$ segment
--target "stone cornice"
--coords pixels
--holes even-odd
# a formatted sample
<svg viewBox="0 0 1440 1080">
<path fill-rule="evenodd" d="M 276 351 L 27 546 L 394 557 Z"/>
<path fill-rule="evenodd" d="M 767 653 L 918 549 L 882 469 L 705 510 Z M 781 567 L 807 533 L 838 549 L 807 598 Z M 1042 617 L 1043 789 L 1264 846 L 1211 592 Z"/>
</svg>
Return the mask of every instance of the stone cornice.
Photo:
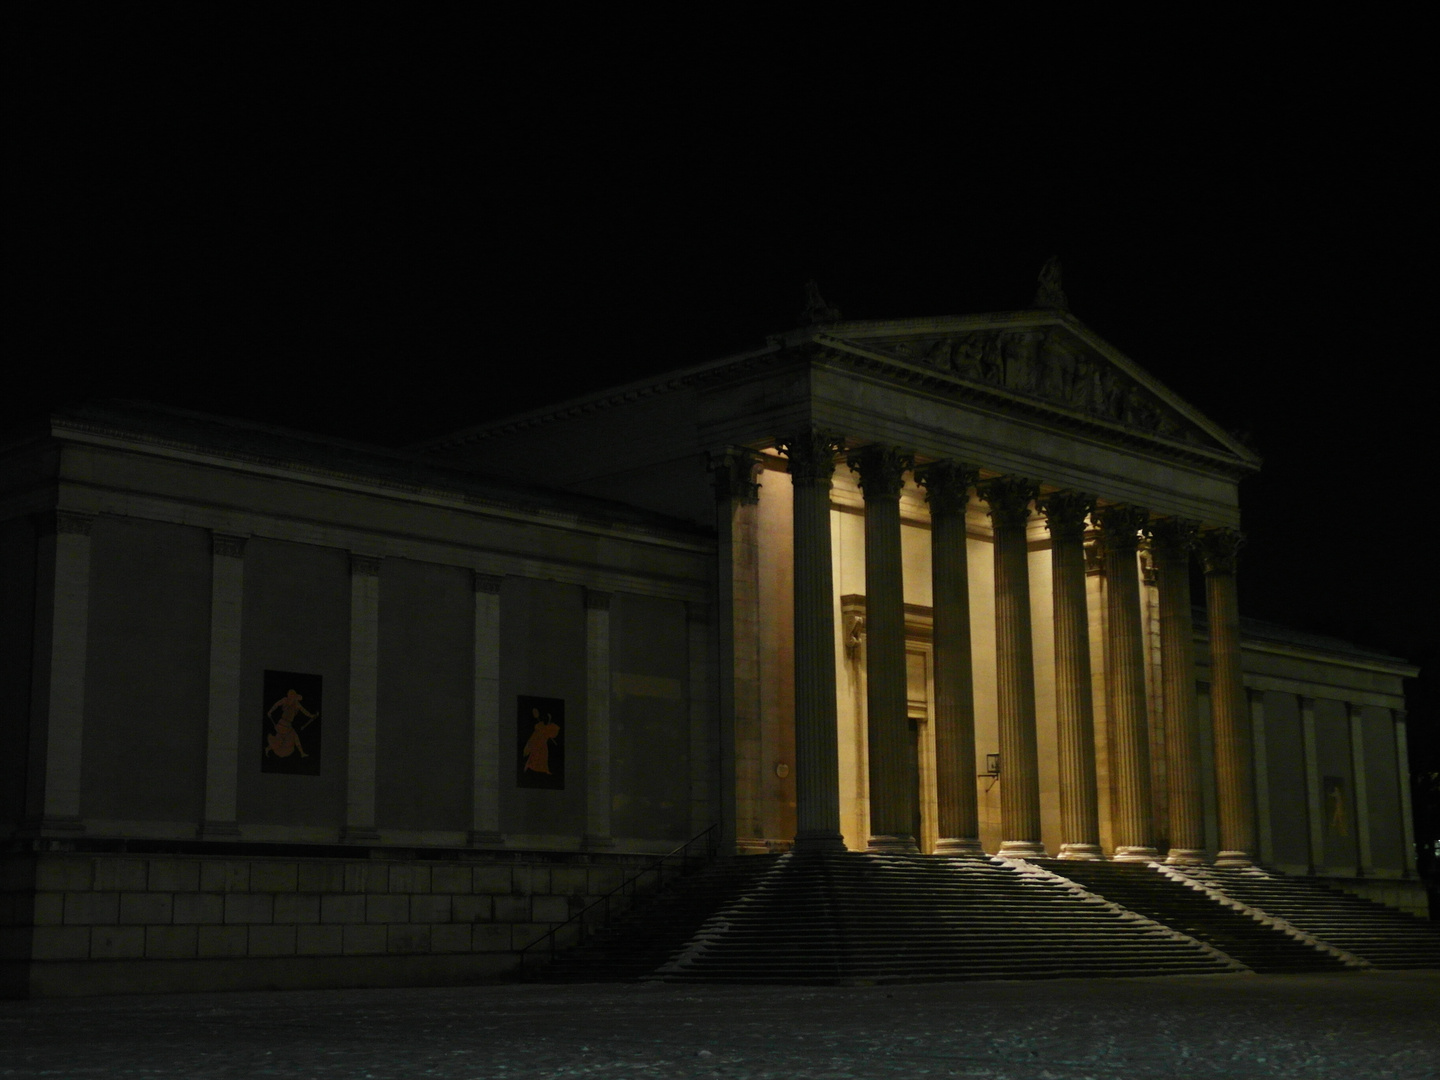
<svg viewBox="0 0 1440 1080">
<path fill-rule="evenodd" d="M 350 468 L 240 448 L 207 445 L 203 442 L 146 430 L 140 416 L 133 425 L 81 417 L 57 416 L 51 422 L 54 439 L 226 469 L 240 468 L 247 473 L 400 499 L 407 503 L 454 508 L 642 542 L 689 548 L 700 542 L 703 531 L 685 522 L 585 496 L 539 490 L 533 496 L 518 487 L 513 493 L 486 490 L 492 482 L 457 471 L 411 480 L 367 470 L 362 463 Z M 413 461 L 407 453 L 388 454 L 383 449 L 353 444 L 358 457 L 372 456 L 390 469 L 434 473 L 438 467 L 435 461 Z M 260 428 L 261 433 L 300 438 L 299 433 Z M 195 416 L 186 418 L 226 425 L 225 418 Z M 323 445 L 340 450 L 351 449 L 353 445 L 337 441 Z M 555 506 L 543 505 L 546 498 L 554 499 Z"/>
</svg>

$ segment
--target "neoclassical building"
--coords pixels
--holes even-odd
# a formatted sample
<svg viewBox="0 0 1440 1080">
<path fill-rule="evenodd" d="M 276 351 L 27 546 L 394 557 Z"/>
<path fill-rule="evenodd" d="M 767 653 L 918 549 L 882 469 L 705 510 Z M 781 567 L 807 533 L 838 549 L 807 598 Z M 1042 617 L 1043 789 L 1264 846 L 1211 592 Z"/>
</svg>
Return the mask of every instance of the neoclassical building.
<svg viewBox="0 0 1440 1080">
<path fill-rule="evenodd" d="M 1030 310 L 958 317 L 848 323 L 813 304 L 814 321 L 755 350 L 462 431 L 402 453 L 134 403 L 85 406 L 12 433 L 3 448 L 4 654 L 6 765 L 8 976 L 12 993 L 59 993 L 133 986 L 334 985 L 461 979 L 504 969 L 518 948 L 618 882 L 632 865 L 713 827 L 726 852 L 868 850 L 1273 866 L 1421 911 L 1409 818 L 1402 661 L 1240 618 L 1240 482 L 1261 464 L 1251 451 L 1093 333 L 1054 298 Z"/>
</svg>

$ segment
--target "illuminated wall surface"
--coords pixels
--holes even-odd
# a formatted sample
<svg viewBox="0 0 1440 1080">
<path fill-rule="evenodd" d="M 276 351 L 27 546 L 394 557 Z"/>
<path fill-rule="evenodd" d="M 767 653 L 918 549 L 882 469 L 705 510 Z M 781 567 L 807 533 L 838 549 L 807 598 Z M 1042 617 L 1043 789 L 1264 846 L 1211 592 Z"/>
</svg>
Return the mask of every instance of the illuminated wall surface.
<svg viewBox="0 0 1440 1080">
<path fill-rule="evenodd" d="M 782 442 L 813 428 L 853 446 L 890 445 L 927 462 L 959 460 L 990 476 L 1027 476 L 1043 494 L 1066 488 L 1211 530 L 1239 528 L 1238 482 L 1259 464 L 1248 451 L 1065 313 L 1033 311 L 951 319 L 837 324 L 777 336 L 765 350 L 684 370 L 652 384 L 449 436 L 414 452 L 366 451 L 305 435 L 142 406 L 88 406 L 14 433 L 4 454 L 0 549 L 6 745 L 0 807 L 30 866 L 11 875 L 67 874 L 95 894 L 107 870 L 54 869 L 70 852 L 109 858 L 138 843 L 161 858 L 386 857 L 403 861 L 441 852 L 510 867 L 660 853 L 715 825 L 727 851 L 784 850 L 796 836 L 805 703 L 797 708 L 794 491 Z M 1404 761 L 1404 663 L 1351 646 L 1246 621 L 1240 658 L 1253 858 L 1288 871 L 1398 888 L 1413 875 Z M 829 514 L 838 834 L 860 851 L 870 839 L 864 490 L 842 456 L 832 479 Z M 920 850 L 939 840 L 930 506 L 910 472 L 899 495 L 905 692 Z M 973 785 L 980 845 L 993 852 L 1006 839 L 1001 721 L 994 537 L 987 505 L 971 492 L 966 518 L 974 725 Z M 1053 855 L 1063 842 L 1050 532 L 1037 512 L 1026 531 L 1040 843 Z M 1115 847 L 1117 745 L 1106 580 L 1094 558 L 1085 577 L 1100 845 Z M 1158 591 L 1148 552 L 1136 560 L 1152 841 L 1164 855 L 1171 812 Z M 61 913 L 47 932 L 57 960 L 123 956 L 262 954 L 224 934 L 124 935 L 117 906 L 112 940 Z M 454 925 L 463 908 L 475 924 L 538 927 L 571 910 L 597 883 L 559 880 L 546 872 L 544 893 L 507 876 L 507 906 L 467 907 L 450 894 L 444 919 L 395 912 L 386 925 Z M 1215 724 L 1218 681 L 1198 591 L 1193 708 L 1206 849 L 1222 849 Z M 345 955 L 347 936 L 296 933 L 264 947 Z M 275 687 L 280 672 L 309 681 L 311 707 Z M 496 952 L 521 940 L 486 931 Z"/>
</svg>

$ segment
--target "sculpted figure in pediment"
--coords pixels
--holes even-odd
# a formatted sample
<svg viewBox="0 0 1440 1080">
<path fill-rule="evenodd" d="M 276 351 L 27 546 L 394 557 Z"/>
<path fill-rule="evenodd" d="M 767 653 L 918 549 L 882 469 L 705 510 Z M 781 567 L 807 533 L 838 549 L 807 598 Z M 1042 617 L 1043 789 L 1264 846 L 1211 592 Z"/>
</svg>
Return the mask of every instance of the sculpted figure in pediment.
<svg viewBox="0 0 1440 1080">
<path fill-rule="evenodd" d="M 1076 373 L 1080 359 L 1076 351 L 1069 346 L 1063 334 L 1053 330 L 1045 336 L 1039 355 L 1041 371 L 1039 390 L 1041 396 L 1060 402 L 1072 403 Z"/>
<path fill-rule="evenodd" d="M 1005 384 L 1007 388 L 1022 393 L 1032 394 L 1036 392 L 1037 378 L 1037 357 L 1040 334 L 1029 330 L 1016 330 L 1005 333 L 1000 341 L 1005 371 Z"/>
</svg>

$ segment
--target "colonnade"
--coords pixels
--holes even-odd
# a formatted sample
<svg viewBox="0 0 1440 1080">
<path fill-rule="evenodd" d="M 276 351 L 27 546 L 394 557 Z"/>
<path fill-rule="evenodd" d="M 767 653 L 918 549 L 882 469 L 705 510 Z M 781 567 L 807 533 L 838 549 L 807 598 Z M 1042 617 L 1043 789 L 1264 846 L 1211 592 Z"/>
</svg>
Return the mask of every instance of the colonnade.
<svg viewBox="0 0 1440 1080">
<path fill-rule="evenodd" d="M 1101 859 L 1084 543 L 1087 518 L 1098 527 L 1107 585 L 1104 654 L 1112 781 L 1111 814 L 1115 860 L 1156 860 L 1142 619 L 1136 556 L 1142 536 L 1149 536 L 1158 576 L 1170 814 L 1168 863 L 1193 864 L 1204 860 L 1203 811 L 1189 588 L 1189 553 L 1201 554 L 1210 622 L 1216 783 L 1221 851 L 1216 865 L 1250 866 L 1255 852 L 1248 704 L 1242 680 L 1235 566 L 1240 534 L 1174 518 L 1153 519 L 1146 509 L 1125 505 L 1098 506 L 1093 495 L 1066 490 L 1041 496 L 1036 482 L 1013 475 L 979 481 L 976 468 L 945 460 L 914 469 L 913 458 L 899 448 L 871 444 L 848 457 L 863 492 L 867 652 L 867 725 L 872 851 L 914 851 L 915 790 L 907 772 L 908 732 L 899 497 L 905 472 L 912 471 L 925 490 L 931 514 L 938 830 L 937 854 L 981 850 L 974 775 L 975 731 L 965 516 L 971 490 L 987 505 L 993 528 L 998 724 L 1002 776 L 1000 853 L 1020 857 L 1047 855 L 1042 843 L 1035 682 L 1026 533 L 1034 507 L 1051 533 L 1061 858 Z M 781 443 L 794 488 L 795 691 L 797 850 L 841 850 L 829 493 L 843 439 L 809 429 Z"/>
</svg>

